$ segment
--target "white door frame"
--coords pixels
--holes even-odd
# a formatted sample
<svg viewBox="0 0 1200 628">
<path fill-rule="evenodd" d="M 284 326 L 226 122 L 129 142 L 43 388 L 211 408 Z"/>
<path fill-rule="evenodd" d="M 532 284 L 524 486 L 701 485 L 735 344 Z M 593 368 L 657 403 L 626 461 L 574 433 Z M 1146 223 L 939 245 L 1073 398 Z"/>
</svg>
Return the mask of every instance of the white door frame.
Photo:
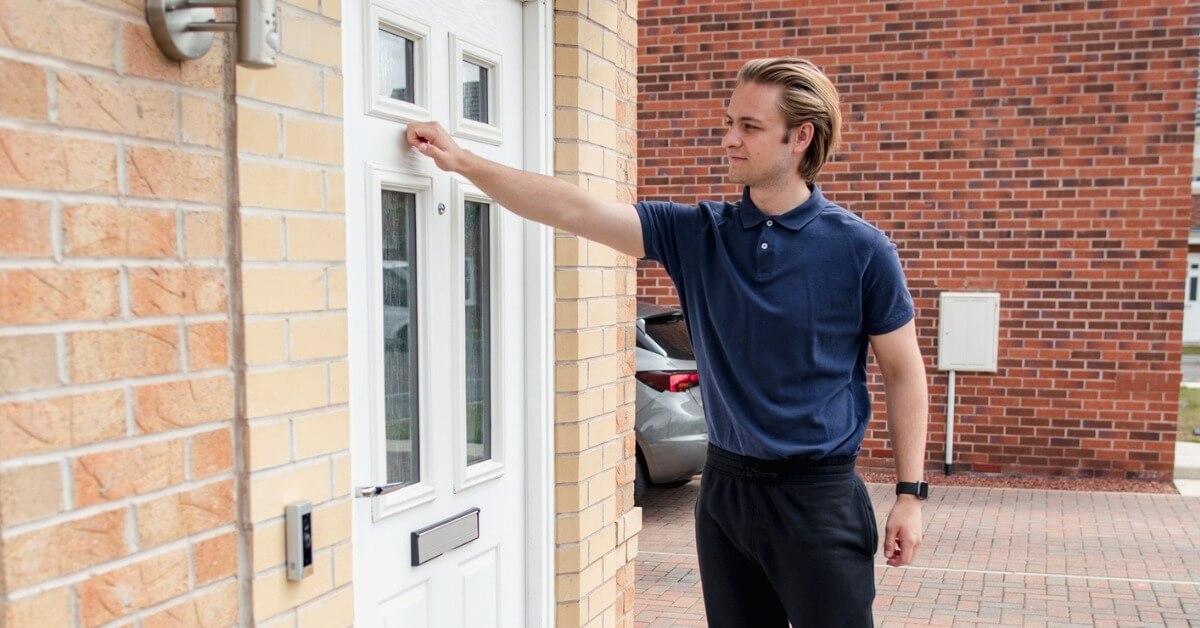
<svg viewBox="0 0 1200 628">
<path fill-rule="evenodd" d="M 556 608 L 554 550 L 554 455 L 553 434 L 554 370 L 554 282 L 553 230 L 543 225 L 525 221 L 526 314 L 526 482 L 527 492 L 526 621 L 530 627 L 553 628 Z M 525 89 L 525 170 L 553 176 L 553 0 L 523 0 Z"/>
<path fill-rule="evenodd" d="M 525 532 L 525 625 L 541 628 L 553 628 L 556 612 L 554 551 L 554 447 L 553 443 L 554 353 L 553 231 L 548 227 L 524 220 L 525 328 L 525 407 L 525 495 L 527 528 Z M 526 77 L 524 99 L 525 120 L 524 170 L 552 175 L 553 153 L 553 0 L 521 0 L 523 28 L 523 68 Z M 366 284 L 352 280 L 347 282 L 347 298 L 362 304 L 366 303 Z M 343 32 L 343 59 L 355 59 L 361 44 Z M 358 237 L 359 230 L 350 227 L 362 219 L 348 216 L 347 237 Z M 346 185 L 347 207 L 358 206 L 348 196 L 361 192 L 356 186 Z M 366 331 L 349 329 L 351 346 L 364 346 L 364 342 L 354 337 Z M 363 450 L 351 455 L 371 455 Z"/>
</svg>

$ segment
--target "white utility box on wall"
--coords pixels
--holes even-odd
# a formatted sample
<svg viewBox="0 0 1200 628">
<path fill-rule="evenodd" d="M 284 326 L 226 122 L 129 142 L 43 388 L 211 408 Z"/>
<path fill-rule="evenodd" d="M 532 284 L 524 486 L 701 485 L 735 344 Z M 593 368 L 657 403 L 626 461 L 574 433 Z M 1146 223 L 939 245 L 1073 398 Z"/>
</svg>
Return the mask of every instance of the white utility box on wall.
<svg viewBox="0 0 1200 628">
<path fill-rule="evenodd" d="M 971 292 L 947 292 L 940 295 L 939 316 L 938 369 L 948 372 L 945 458 L 944 471 L 947 476 L 951 475 L 953 459 L 955 396 L 955 376 L 957 371 L 980 372 L 994 372 L 998 371 L 999 293 Z"/>
<path fill-rule="evenodd" d="M 1000 293 L 968 292 L 945 292 L 940 295 L 939 319 L 938 370 L 953 371 L 997 372 Z"/>
</svg>

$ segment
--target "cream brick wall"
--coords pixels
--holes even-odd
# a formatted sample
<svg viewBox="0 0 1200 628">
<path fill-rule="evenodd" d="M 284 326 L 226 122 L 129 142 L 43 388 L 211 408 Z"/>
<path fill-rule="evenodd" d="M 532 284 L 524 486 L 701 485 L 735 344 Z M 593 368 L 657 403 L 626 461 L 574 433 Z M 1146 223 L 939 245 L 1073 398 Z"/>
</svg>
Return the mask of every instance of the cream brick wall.
<svg viewBox="0 0 1200 628">
<path fill-rule="evenodd" d="M 234 397 L 226 212 L 229 190 L 225 178 L 227 141 L 223 36 L 204 58 L 183 64 L 168 61 L 152 43 L 139 0 L 10 0 L 0 3 L 0 343 L 0 605 L 0 626 L 7 628 L 114 625 L 230 625 L 238 621 L 239 605 L 234 497 Z"/>
<path fill-rule="evenodd" d="M 245 510 L 251 534 L 252 620 L 259 625 L 338 627 L 353 623 L 353 598 L 350 581 L 349 423 L 346 362 L 345 231 L 342 165 L 340 1 L 332 0 L 299 0 L 280 4 L 283 50 L 274 69 L 260 70 L 238 68 L 236 81 L 240 233 L 243 256 L 241 295 L 246 347 L 246 465 L 249 475 L 249 501 Z M 298 583 L 287 581 L 284 566 L 283 523 L 285 505 L 300 500 L 313 501 L 316 537 L 313 575 Z"/>
<path fill-rule="evenodd" d="M 631 324 L 634 318 L 635 260 L 567 233 L 558 233 L 555 242 L 556 335 L 556 566 L 557 624 L 558 628 L 633 626 L 634 565 L 642 513 L 633 504 L 633 475 L 635 467 L 633 360 L 634 339 Z M 631 202 L 635 199 L 636 4 L 627 0 L 558 0 L 555 4 L 555 168 L 559 177 L 607 199 Z"/>
</svg>

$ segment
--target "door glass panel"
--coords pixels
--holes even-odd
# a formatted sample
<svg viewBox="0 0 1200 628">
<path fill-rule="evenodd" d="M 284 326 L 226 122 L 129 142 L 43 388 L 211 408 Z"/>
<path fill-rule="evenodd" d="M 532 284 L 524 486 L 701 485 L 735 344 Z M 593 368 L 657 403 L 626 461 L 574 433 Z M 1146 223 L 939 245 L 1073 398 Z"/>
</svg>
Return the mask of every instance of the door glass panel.
<svg viewBox="0 0 1200 628">
<path fill-rule="evenodd" d="M 462 69 L 463 77 L 463 115 L 465 119 L 477 121 L 483 123 L 489 123 L 488 108 L 488 69 L 484 67 L 468 61 L 463 61 Z"/>
<path fill-rule="evenodd" d="M 379 35 L 380 75 L 379 86 L 380 96 L 411 103 L 416 103 L 415 84 L 414 41 L 386 30 L 380 28 Z"/>
<path fill-rule="evenodd" d="M 382 246 L 384 362 L 384 393 L 387 483 L 413 484 L 420 480 L 419 474 L 418 401 L 417 397 L 418 369 L 414 311 L 416 304 L 416 194 L 386 190 L 382 194 Z"/>
<path fill-rule="evenodd" d="M 491 434 L 492 428 L 491 399 L 490 266 L 489 204 L 467 201 L 465 205 L 464 237 L 465 263 L 464 271 L 465 297 L 466 368 L 465 381 L 467 456 L 468 465 L 491 459 Z"/>
</svg>

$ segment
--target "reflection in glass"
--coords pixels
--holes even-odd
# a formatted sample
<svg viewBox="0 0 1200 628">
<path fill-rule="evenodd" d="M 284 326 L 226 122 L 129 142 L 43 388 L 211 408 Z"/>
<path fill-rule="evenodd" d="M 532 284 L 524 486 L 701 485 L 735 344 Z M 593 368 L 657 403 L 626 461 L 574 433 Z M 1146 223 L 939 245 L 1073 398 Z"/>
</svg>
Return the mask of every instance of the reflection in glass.
<svg viewBox="0 0 1200 628">
<path fill-rule="evenodd" d="M 489 204 L 467 201 L 465 205 L 465 227 L 463 236 L 465 244 L 465 326 L 466 340 L 465 371 L 467 459 L 468 465 L 491 459 L 491 435 L 492 427 L 491 404 L 490 264 Z"/>
<path fill-rule="evenodd" d="M 479 65 L 464 60 L 462 68 L 463 76 L 463 115 L 465 119 L 477 121 L 485 124 L 489 123 L 488 110 L 488 69 Z"/>
<path fill-rule="evenodd" d="M 382 194 L 382 237 L 384 388 L 387 482 L 411 484 L 419 481 L 419 459 L 417 379 L 416 322 L 412 315 L 415 311 L 416 283 L 416 194 L 384 190 Z"/>
<path fill-rule="evenodd" d="M 385 97 L 415 104 L 414 81 L 415 66 L 414 59 L 414 41 L 380 28 L 379 35 L 380 75 L 379 86 L 379 94 Z"/>
</svg>

